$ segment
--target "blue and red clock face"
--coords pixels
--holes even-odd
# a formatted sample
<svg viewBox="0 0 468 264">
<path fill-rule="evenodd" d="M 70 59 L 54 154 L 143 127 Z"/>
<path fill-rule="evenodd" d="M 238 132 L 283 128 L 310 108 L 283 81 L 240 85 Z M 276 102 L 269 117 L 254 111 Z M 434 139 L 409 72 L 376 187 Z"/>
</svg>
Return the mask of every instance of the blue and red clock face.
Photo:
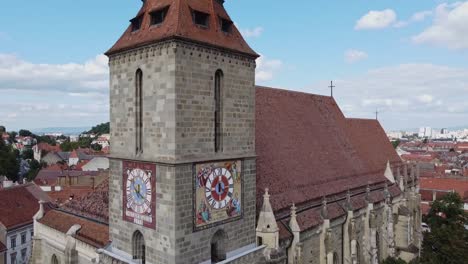
<svg viewBox="0 0 468 264">
<path fill-rule="evenodd" d="M 205 187 L 205 195 L 208 203 L 212 208 L 217 210 L 222 209 L 227 207 L 231 201 L 233 197 L 234 187 L 234 183 L 233 178 L 230 171 L 224 168 L 214 168 L 208 177 Z"/>
<path fill-rule="evenodd" d="M 156 181 L 155 177 L 156 167 L 154 164 L 137 162 L 123 161 L 123 216 L 124 220 L 146 227 L 155 228 L 155 204 L 156 200 L 155 195 L 155 185 Z"/>
</svg>

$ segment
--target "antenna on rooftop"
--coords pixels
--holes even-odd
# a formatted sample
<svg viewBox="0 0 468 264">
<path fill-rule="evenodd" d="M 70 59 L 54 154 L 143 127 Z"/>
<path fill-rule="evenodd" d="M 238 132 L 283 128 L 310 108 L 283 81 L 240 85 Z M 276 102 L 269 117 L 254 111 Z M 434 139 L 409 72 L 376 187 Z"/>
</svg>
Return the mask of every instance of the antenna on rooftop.
<svg viewBox="0 0 468 264">
<path fill-rule="evenodd" d="M 337 87 L 333 85 L 333 81 L 332 80 L 330 86 L 328 86 L 331 90 L 331 97 L 333 97 L 333 88 Z"/>
<path fill-rule="evenodd" d="M 377 108 L 375 112 L 376 120 L 378 120 L 378 115 L 382 112 L 377 111 L 379 110 Z"/>
</svg>

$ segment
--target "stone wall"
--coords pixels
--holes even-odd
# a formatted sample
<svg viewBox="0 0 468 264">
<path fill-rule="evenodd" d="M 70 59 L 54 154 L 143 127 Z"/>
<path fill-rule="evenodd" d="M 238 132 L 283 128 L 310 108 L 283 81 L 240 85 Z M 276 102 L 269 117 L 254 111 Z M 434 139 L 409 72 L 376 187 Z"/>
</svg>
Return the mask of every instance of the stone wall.
<svg viewBox="0 0 468 264">
<path fill-rule="evenodd" d="M 255 148 L 255 59 L 216 49 L 178 41 L 169 41 L 110 56 L 110 88 L 111 152 L 112 156 L 121 158 L 163 162 L 208 160 L 238 156 L 254 156 Z M 223 120 L 223 153 L 214 154 L 214 77 L 217 70 L 223 70 L 222 98 Z M 141 155 L 136 156 L 135 125 L 135 76 L 138 69 L 143 71 L 143 143 L 144 149 Z"/>
<path fill-rule="evenodd" d="M 256 191 L 255 159 L 250 157 L 255 157 L 255 59 L 222 50 L 180 41 L 169 41 L 110 56 L 110 88 L 111 150 L 109 196 L 109 214 L 110 238 L 117 249 L 131 253 L 131 236 L 137 229 L 143 234 L 147 248 L 146 255 L 149 263 L 198 263 L 211 258 L 211 238 L 221 228 L 228 236 L 227 252 L 255 243 L 255 211 Z M 243 212 L 243 219 L 196 232 L 193 227 L 193 189 L 194 179 L 193 162 L 235 159 L 244 159 Z M 156 230 L 145 228 L 122 220 L 122 159 L 156 163 Z M 217 70 L 223 71 L 222 99 L 222 152 L 214 153 L 214 77 Z M 135 74 L 139 68 L 143 73 L 143 153 L 136 153 L 135 126 Z"/>
</svg>

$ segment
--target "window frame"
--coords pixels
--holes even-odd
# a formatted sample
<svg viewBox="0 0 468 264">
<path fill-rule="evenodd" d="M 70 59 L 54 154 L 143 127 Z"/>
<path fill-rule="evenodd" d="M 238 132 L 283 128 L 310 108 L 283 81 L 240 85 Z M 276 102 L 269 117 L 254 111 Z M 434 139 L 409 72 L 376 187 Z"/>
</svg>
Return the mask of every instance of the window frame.
<svg viewBox="0 0 468 264">
<path fill-rule="evenodd" d="M 159 26 L 163 24 L 166 18 L 169 11 L 170 5 L 168 5 L 161 8 L 159 8 L 149 12 L 150 16 L 150 26 Z M 161 21 L 158 23 L 154 23 L 155 19 L 154 20 L 156 13 L 160 13 L 161 17 Z"/>
<path fill-rule="evenodd" d="M 233 21 L 220 17 L 219 18 L 220 24 L 220 28 L 222 32 L 226 34 L 230 34 L 232 31 L 232 29 Z M 227 30 L 223 30 L 225 29 L 225 25 L 229 26 L 228 27 Z"/>
<path fill-rule="evenodd" d="M 224 113 L 223 108 L 223 95 L 224 77 L 224 73 L 220 68 L 215 72 L 214 83 L 214 101 L 215 105 L 214 114 L 214 153 L 223 153 L 223 117 Z"/>
<path fill-rule="evenodd" d="M 137 16 L 130 20 L 131 26 L 131 32 L 136 32 L 140 30 L 143 24 L 143 22 L 144 14 L 140 14 L 142 15 Z M 137 26 L 139 27 L 136 27 Z"/>
<path fill-rule="evenodd" d="M 15 249 L 17 245 L 16 241 L 17 235 L 14 235 L 10 237 L 10 246 L 13 250 L 14 247 Z"/>
<path fill-rule="evenodd" d="M 207 29 L 209 28 L 209 24 L 210 14 L 200 11 L 192 9 L 192 18 L 193 22 L 195 25 L 205 29 Z M 196 16 L 202 15 L 204 18 L 204 24 L 198 23 L 199 22 L 198 19 L 201 18 Z"/>
<path fill-rule="evenodd" d="M 26 244 L 27 240 L 27 235 L 26 231 L 25 231 L 21 233 L 21 245 Z"/>
</svg>

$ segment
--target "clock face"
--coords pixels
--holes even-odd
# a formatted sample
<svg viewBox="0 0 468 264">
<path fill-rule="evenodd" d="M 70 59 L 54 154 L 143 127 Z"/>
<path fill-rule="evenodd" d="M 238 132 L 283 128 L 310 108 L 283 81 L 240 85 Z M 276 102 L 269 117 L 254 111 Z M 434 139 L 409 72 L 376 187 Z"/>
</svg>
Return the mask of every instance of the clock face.
<svg viewBox="0 0 468 264">
<path fill-rule="evenodd" d="M 242 160 L 229 160 L 227 161 L 222 161 L 194 164 L 194 197 L 193 212 L 194 230 L 198 231 L 231 221 L 234 221 L 242 218 L 242 187 L 243 185 Z"/>
<path fill-rule="evenodd" d="M 126 184 L 127 200 L 127 208 L 132 209 L 135 213 L 142 214 L 147 213 L 151 213 L 151 204 L 153 192 L 151 186 L 151 176 L 152 176 L 150 171 L 145 171 L 141 169 L 137 168 L 132 170 L 127 170 L 127 180 Z"/>
<path fill-rule="evenodd" d="M 233 178 L 231 174 L 227 169 L 223 168 L 214 168 L 208 177 L 205 187 L 205 195 L 208 203 L 215 209 L 222 209 L 228 206 L 231 201 L 233 197 L 234 187 L 234 183 Z"/>
<path fill-rule="evenodd" d="M 123 220 L 139 225 L 154 229 L 156 226 L 156 196 L 155 192 L 156 188 L 156 164 L 128 161 L 123 161 L 123 196 L 122 202 Z"/>
</svg>

